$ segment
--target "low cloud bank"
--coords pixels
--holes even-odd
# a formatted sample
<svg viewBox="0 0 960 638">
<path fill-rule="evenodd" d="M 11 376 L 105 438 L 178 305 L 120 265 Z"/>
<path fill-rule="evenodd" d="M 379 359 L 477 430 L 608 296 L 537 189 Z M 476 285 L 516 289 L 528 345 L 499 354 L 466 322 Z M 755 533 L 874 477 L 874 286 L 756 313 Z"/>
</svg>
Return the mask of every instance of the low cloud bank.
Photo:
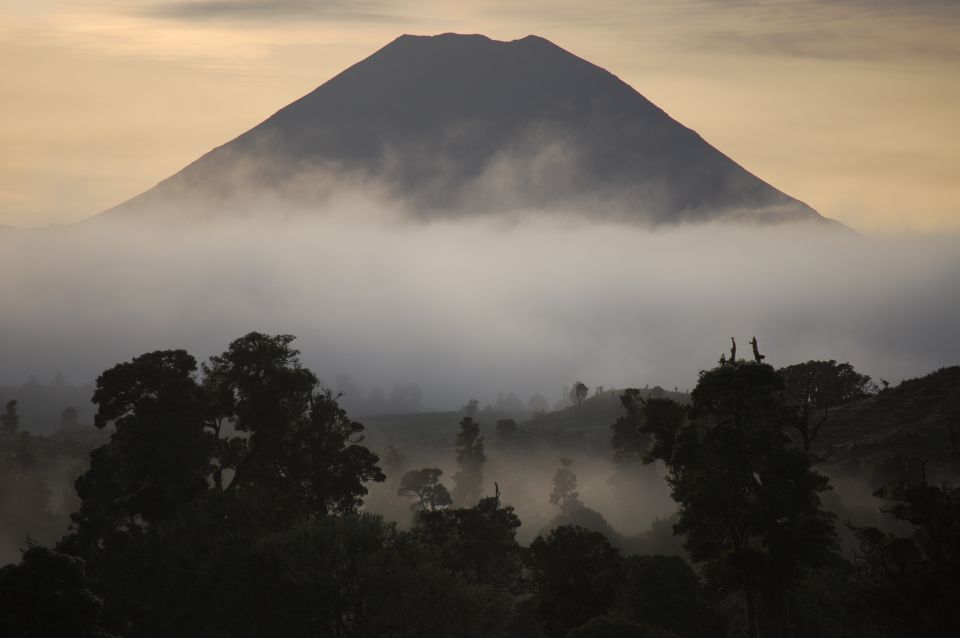
<svg viewBox="0 0 960 638">
<path fill-rule="evenodd" d="M 331 387 L 345 373 L 362 389 L 417 384 L 424 409 L 456 408 L 472 397 L 492 403 L 500 391 L 524 398 L 539 391 L 553 404 L 574 380 L 613 387 L 653 385 L 691 389 L 698 370 L 712 366 L 735 335 L 743 346 L 755 334 L 768 361 L 778 366 L 814 358 L 849 360 L 864 372 L 893 382 L 960 361 L 960 254 L 957 237 L 901 236 L 870 238 L 803 225 L 757 226 L 712 225 L 646 229 L 611 223 L 590 224 L 567 216 L 536 214 L 410 224 L 369 202 L 341 200 L 323 215 L 277 215 L 188 223 L 91 224 L 46 231 L 0 233 L 0 383 L 17 383 L 32 373 L 44 378 L 60 370 L 69 380 L 86 381 L 113 364 L 152 349 L 185 347 L 201 359 L 224 350 L 230 340 L 252 330 L 295 334 L 304 359 Z"/>
</svg>

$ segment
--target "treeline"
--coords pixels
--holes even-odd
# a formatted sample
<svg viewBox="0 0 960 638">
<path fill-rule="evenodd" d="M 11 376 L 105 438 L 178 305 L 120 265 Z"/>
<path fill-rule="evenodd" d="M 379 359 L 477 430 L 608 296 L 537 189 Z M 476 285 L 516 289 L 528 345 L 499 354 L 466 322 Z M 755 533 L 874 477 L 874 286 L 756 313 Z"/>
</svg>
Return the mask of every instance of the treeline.
<svg viewBox="0 0 960 638">
<path fill-rule="evenodd" d="M 58 373 L 50 381 L 45 383 L 32 376 L 19 385 L 0 385 L 0 409 L 9 405 L 11 401 L 15 402 L 18 415 L 18 429 L 29 431 L 33 434 L 48 434 L 56 432 L 70 431 L 92 424 L 93 406 L 89 400 L 94 388 L 88 384 L 73 384 L 66 381 L 62 375 Z"/>
<path fill-rule="evenodd" d="M 69 524 L 69 514 L 80 505 L 71 485 L 84 468 L 91 449 L 105 439 L 102 432 L 79 428 L 60 432 L 53 436 L 39 436 L 23 430 L 18 401 L 10 399 L 0 409 L 0 564 L 17 559 L 25 537 L 44 544 L 53 544 L 64 534 Z"/>
<path fill-rule="evenodd" d="M 960 590 L 960 489 L 929 481 L 923 463 L 911 464 L 877 492 L 891 517 L 909 524 L 900 536 L 875 528 L 853 529 L 857 552 L 842 555 L 836 519 L 820 502 L 830 483 L 817 469 L 816 440 L 834 405 L 877 391 L 868 378 L 831 360 L 777 370 L 764 362 L 755 340 L 750 360 L 725 355 L 715 368 L 702 372 L 688 404 L 627 389 L 621 396 L 625 414 L 611 427 L 619 463 L 663 463 L 678 511 L 674 529 L 689 556 L 623 555 L 604 534 L 580 525 L 560 524 L 525 548 L 515 538 L 521 522 L 498 486 L 483 475 L 487 451 L 473 414 L 465 413 L 454 443 L 458 469 L 448 490 L 438 468 L 419 468 L 390 477 L 417 512 L 408 530 L 363 511 L 367 487 L 403 465 L 401 451 L 391 448 L 382 460 L 364 445 L 363 430 L 300 362 L 291 337 L 250 333 L 201 365 L 184 350 L 151 352 L 103 372 L 94 389 L 95 425 L 115 427 L 109 442 L 91 452 L 89 469 L 75 481 L 80 504 L 69 533 L 53 548 L 31 544 L 20 563 L 0 569 L 0 636 L 88 636 L 575 637 L 828 636 L 876 637 L 949 635 Z M 567 522 L 588 511 L 579 498 L 574 461 L 561 459 L 549 498 Z M 504 419 L 497 432 L 506 441 L 518 435 L 516 425 Z"/>
</svg>

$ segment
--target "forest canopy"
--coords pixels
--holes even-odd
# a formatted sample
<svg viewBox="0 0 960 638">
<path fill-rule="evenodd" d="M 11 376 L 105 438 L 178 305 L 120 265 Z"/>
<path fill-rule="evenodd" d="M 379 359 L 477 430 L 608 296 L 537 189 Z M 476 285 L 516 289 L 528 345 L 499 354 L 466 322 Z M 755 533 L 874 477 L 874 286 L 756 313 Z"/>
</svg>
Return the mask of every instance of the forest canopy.
<svg viewBox="0 0 960 638">
<path fill-rule="evenodd" d="M 538 445 L 530 430 L 510 419 L 498 419 L 494 444 L 486 442 L 476 402 L 469 402 L 448 431 L 449 452 L 457 467 L 450 490 L 439 467 L 412 467 L 402 451 L 390 444 L 383 459 L 367 446 L 365 425 L 353 420 L 301 360 L 292 336 L 251 333 L 233 341 L 225 352 L 201 363 L 185 350 L 154 351 L 113 366 L 98 377 L 93 395 L 96 424 L 110 439 L 90 452 L 88 468 L 74 482 L 79 502 L 69 532 L 51 547 L 29 542 L 20 562 L 0 568 L 0 633 L 5 636 L 437 636 L 645 637 L 942 636 L 948 632 L 960 587 L 960 489 L 932 479 L 923 460 L 903 462 L 875 492 L 891 525 L 843 527 L 827 505 L 834 485 L 821 470 L 816 437 L 829 429 L 834 407 L 884 393 L 849 364 L 818 360 L 777 369 L 765 362 L 755 339 L 750 359 L 738 358 L 735 347 L 712 369 L 702 371 L 690 397 L 657 389 L 590 392 L 581 380 L 571 388 L 570 418 L 576 425 L 615 395 L 623 409 L 608 428 L 607 449 L 620 477 L 609 489 L 638 478 L 644 466 L 662 468 L 677 510 L 665 529 L 680 542 L 664 551 L 637 551 L 583 498 L 576 460 L 563 456 L 541 499 L 555 509 L 556 517 L 527 546 L 517 539 L 523 522 L 499 482 L 497 456 L 524 458 Z M 408 526 L 371 513 L 365 500 L 380 482 L 412 517 Z M 33 442 L 17 433 L 15 403 L 6 405 L 0 437 L 25 441 L 18 467 L 28 467 Z"/>
</svg>

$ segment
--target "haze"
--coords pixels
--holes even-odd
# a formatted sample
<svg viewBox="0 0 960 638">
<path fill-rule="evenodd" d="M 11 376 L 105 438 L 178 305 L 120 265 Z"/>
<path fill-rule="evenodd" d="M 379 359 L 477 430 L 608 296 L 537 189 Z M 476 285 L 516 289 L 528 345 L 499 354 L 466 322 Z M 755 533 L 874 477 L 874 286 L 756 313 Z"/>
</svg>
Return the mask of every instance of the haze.
<svg viewBox="0 0 960 638">
<path fill-rule="evenodd" d="M 282 211 L 239 219 L 92 224 L 55 230 L 0 232 L 0 291 L 6 307 L 0 321 L 1 382 L 17 383 L 31 373 L 46 379 L 61 370 L 71 381 L 89 381 L 107 367 L 152 349 L 185 347 L 200 358 L 223 351 L 229 341 L 252 330 L 295 334 L 306 361 L 330 387 L 345 373 L 365 390 L 415 383 L 423 390 L 423 408 L 452 409 L 473 397 L 492 403 L 498 392 L 513 392 L 523 399 L 538 391 L 554 404 L 575 380 L 617 388 L 658 384 L 687 390 L 695 384 L 697 371 L 713 366 L 733 335 L 745 343 L 753 334 L 776 367 L 810 359 L 847 359 L 867 373 L 894 382 L 959 360 L 960 340 L 955 328 L 960 317 L 960 260 L 954 236 L 901 236 L 869 239 L 830 227 L 713 225 L 651 229 L 608 223 L 592 223 L 548 212 L 422 223 L 406 221 L 386 202 L 346 192 L 323 211 Z"/>
</svg>

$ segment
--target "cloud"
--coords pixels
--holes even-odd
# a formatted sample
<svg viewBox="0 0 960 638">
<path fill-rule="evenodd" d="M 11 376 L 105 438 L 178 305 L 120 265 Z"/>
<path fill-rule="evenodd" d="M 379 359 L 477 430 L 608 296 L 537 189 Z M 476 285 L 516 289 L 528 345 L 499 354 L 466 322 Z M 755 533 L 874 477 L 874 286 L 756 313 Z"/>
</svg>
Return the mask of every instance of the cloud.
<svg viewBox="0 0 960 638">
<path fill-rule="evenodd" d="M 705 49 L 752 54 L 775 54 L 791 57 L 864 61 L 918 59 L 955 59 L 960 53 L 960 46 L 953 35 L 960 21 L 960 4 L 946 0 L 922 0 L 918 2 L 903 0 L 882 0 L 878 2 L 865 0 L 815 0 L 780 2 L 706 0 L 685 4 L 685 10 L 691 13 L 706 11 L 715 13 L 717 28 L 703 28 L 700 46 Z"/>
<path fill-rule="evenodd" d="M 695 51 L 700 55 L 727 53 L 740 56 L 772 55 L 814 60 L 896 61 L 920 59 L 954 60 L 960 53 L 955 33 L 960 21 L 960 3 L 950 0 L 836 0 L 676 0 L 672 2 L 637 3 L 620 0 L 599 0 L 588 5 L 576 0 L 564 0 L 515 4 L 491 0 L 478 3 L 487 14 L 502 21 L 546 24 L 557 29 L 576 28 L 617 37 L 656 42 L 655 52 L 685 55 Z"/>
<path fill-rule="evenodd" d="M 331 21 L 382 21 L 386 22 L 401 21 L 403 16 L 386 11 L 382 3 L 365 0 L 184 0 L 151 5 L 143 12 L 147 15 L 161 18 L 196 21 L 212 20 L 245 21 L 301 20 L 305 19 Z"/>
<path fill-rule="evenodd" d="M 952 14 L 960 14 L 960 9 L 955 0 L 813 0 L 817 3 L 827 5 L 834 5 L 838 4 L 852 6 L 868 12 L 879 13 L 895 11 L 905 13 L 915 14 L 929 12 L 942 12 Z"/>
<path fill-rule="evenodd" d="M 229 341 L 252 330 L 296 334 L 306 363 L 330 383 L 346 372 L 365 388 L 417 383 L 429 408 L 456 408 L 472 396 L 492 402 L 497 392 L 542 393 L 554 402 L 574 379 L 608 387 L 655 385 L 693 387 L 698 370 L 712 366 L 734 336 L 743 342 L 756 334 L 769 361 L 778 366 L 810 359 L 848 360 L 867 373 L 894 381 L 960 362 L 960 285 L 956 238 L 902 237 L 868 240 L 846 233 L 818 233 L 803 227 L 752 228 L 719 225 L 650 230 L 610 223 L 587 222 L 550 214 L 411 223 L 389 215 L 390 205 L 358 196 L 304 216 L 269 216 L 179 225 L 166 220 L 134 227 L 93 225 L 25 235 L 0 235 L 0 292 L 6 307 L 0 322 L 0 360 L 4 361 L 2 382 L 20 382 L 30 371 L 45 377 L 60 369 L 71 379 L 90 379 L 111 365 L 152 349 L 184 347 L 202 359 L 223 350 Z"/>
<path fill-rule="evenodd" d="M 721 51 L 752 55 L 775 54 L 779 56 L 823 60 L 866 61 L 888 61 L 924 59 L 955 59 L 960 53 L 960 46 L 955 41 L 936 37 L 927 38 L 921 37 L 916 33 L 866 27 L 862 24 L 857 24 L 845 29 L 825 27 L 799 27 L 793 31 L 782 28 L 787 25 L 778 25 L 773 30 L 749 32 L 731 29 L 720 30 L 704 34 L 699 43 L 699 49 Z"/>
</svg>

